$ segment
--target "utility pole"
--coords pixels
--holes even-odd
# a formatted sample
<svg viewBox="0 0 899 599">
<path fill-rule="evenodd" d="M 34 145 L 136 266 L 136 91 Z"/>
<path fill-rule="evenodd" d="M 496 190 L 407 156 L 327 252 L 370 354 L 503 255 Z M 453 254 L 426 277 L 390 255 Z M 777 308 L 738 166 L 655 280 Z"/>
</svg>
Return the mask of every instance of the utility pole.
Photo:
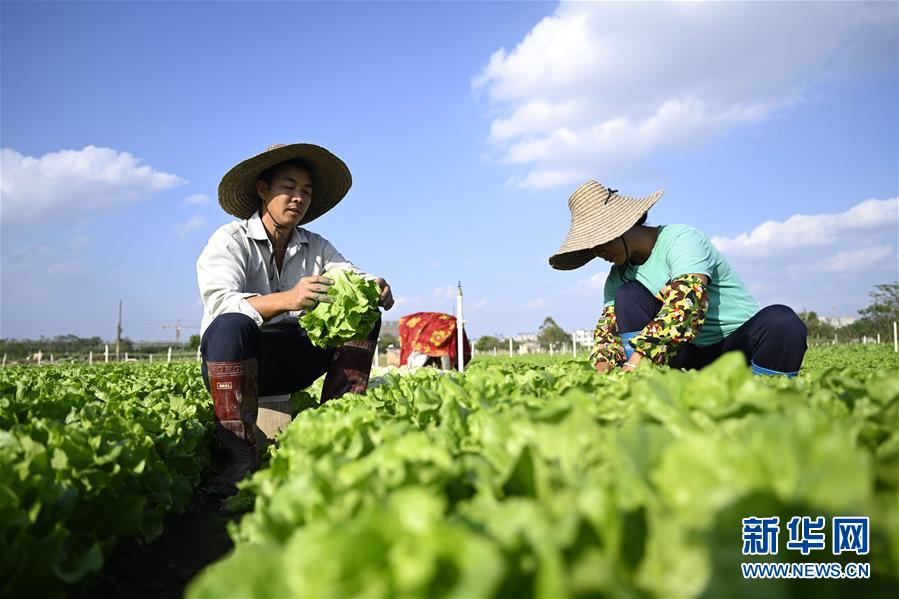
<svg viewBox="0 0 899 599">
<path fill-rule="evenodd" d="M 120 357 L 121 334 L 122 332 L 122 301 L 120 298 L 118 321 L 116 329 L 116 343 L 115 348 L 116 362 L 118 362 Z"/>
</svg>

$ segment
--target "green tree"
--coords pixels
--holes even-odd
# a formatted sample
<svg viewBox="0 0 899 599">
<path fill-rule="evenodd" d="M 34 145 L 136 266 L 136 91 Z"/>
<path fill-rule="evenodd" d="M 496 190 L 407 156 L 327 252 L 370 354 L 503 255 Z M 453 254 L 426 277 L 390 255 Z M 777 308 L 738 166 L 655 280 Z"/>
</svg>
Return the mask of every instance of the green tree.
<svg viewBox="0 0 899 599">
<path fill-rule="evenodd" d="M 872 338 L 879 334 L 884 338 L 890 339 L 892 335 L 892 323 L 899 320 L 899 283 L 876 284 L 874 290 L 870 292 L 871 302 L 868 306 L 858 311 L 860 318 L 847 327 L 847 332 L 855 338 L 866 336 Z"/>
<path fill-rule="evenodd" d="M 474 346 L 477 351 L 483 351 L 481 352 L 491 351 L 495 348 L 500 349 L 507 345 L 506 341 L 496 336 L 484 335 L 477 339 Z"/>
<path fill-rule="evenodd" d="M 798 314 L 800 319 L 804 322 L 808 330 L 808 335 L 809 339 L 830 339 L 834 336 L 835 327 L 821 320 L 814 311 L 803 311 Z"/>
<path fill-rule="evenodd" d="M 201 339 L 200 335 L 194 334 L 189 337 L 188 345 L 191 350 L 196 351 L 200 347 Z"/>
<path fill-rule="evenodd" d="M 390 334 L 381 334 L 379 342 L 381 349 L 387 349 L 391 344 L 396 348 L 400 348 L 400 343 L 399 339 L 395 336 Z"/>
<path fill-rule="evenodd" d="M 546 317 L 538 332 L 537 338 L 540 345 L 547 348 L 552 344 L 559 347 L 569 339 L 569 335 L 550 317 Z"/>
</svg>

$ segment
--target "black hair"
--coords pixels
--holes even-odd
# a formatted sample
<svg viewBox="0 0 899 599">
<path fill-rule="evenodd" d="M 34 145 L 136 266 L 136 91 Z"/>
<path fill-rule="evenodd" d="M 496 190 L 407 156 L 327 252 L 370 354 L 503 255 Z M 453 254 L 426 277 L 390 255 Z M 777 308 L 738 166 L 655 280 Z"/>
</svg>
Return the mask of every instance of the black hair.
<svg viewBox="0 0 899 599">
<path fill-rule="evenodd" d="M 634 226 L 637 226 L 645 224 L 647 220 L 648 214 L 648 212 L 645 212 L 635 224 Z"/>
<path fill-rule="evenodd" d="M 270 186 L 272 183 L 275 173 L 279 168 L 287 166 L 295 166 L 306 170 L 313 177 L 313 171 L 307 163 L 300 159 L 291 159 L 280 163 L 279 163 L 263 171 L 257 178 L 257 180 L 263 180 Z"/>
</svg>

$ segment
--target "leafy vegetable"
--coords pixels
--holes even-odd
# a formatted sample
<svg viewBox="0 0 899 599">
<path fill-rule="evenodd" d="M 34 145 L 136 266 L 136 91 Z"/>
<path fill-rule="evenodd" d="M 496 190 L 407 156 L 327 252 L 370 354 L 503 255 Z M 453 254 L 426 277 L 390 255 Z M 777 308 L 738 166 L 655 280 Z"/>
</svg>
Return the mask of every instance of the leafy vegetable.
<svg viewBox="0 0 899 599">
<path fill-rule="evenodd" d="M 330 270 L 323 275 L 335 282 L 328 291 L 328 296 L 332 299 L 331 303 L 320 303 L 312 310 L 300 317 L 301 326 L 307 331 L 310 341 L 318 347 L 336 347 L 348 341 L 364 339 L 372 330 L 380 314 L 378 307 L 380 293 L 377 283 L 371 280 L 367 280 L 355 272 L 346 270 Z"/>
<path fill-rule="evenodd" d="M 118 536 L 139 536 L 150 540 L 161 532 L 163 519 L 168 511 L 184 509 L 209 460 L 212 419 L 211 404 L 196 363 L 148 366 L 15 367 L 0 369 L 0 596 L 51 596 L 97 572 Z"/>
<path fill-rule="evenodd" d="M 256 494 L 255 510 L 231 529 L 236 552 L 203 572 L 187 589 L 188 599 L 224 596 L 508 597 L 631 596 L 839 596 L 857 594 L 892 596 L 899 579 L 899 361 L 892 353 L 846 353 L 848 360 L 821 349 L 810 361 L 820 368 L 792 380 L 753 377 L 739 355 L 728 355 L 699 373 L 645 367 L 632 374 L 598 375 L 587 363 L 546 359 L 474 361 L 464 375 L 419 371 L 354 397 L 302 412 L 281 436 L 268 468 L 256 473 L 246 489 Z M 870 561 L 872 580 L 748 581 L 739 574 L 741 518 L 756 515 L 820 515 L 870 515 L 871 553 L 859 561 Z M 771 559 L 802 561 L 786 550 Z M 826 551 L 817 561 L 842 561 Z"/>
</svg>

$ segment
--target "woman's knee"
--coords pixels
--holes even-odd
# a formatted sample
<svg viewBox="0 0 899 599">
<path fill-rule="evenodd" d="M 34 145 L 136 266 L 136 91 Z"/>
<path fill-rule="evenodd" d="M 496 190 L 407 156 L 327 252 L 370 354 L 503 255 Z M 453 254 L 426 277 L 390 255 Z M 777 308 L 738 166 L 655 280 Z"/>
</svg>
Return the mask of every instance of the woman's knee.
<svg viewBox="0 0 899 599">
<path fill-rule="evenodd" d="M 642 284 L 636 281 L 632 281 L 622 284 L 617 290 L 615 296 L 616 311 L 619 306 L 631 305 L 643 300 L 649 292 Z"/>
<path fill-rule="evenodd" d="M 763 321 L 768 329 L 776 332 L 779 337 L 795 338 L 805 341 L 807 334 L 807 328 L 805 324 L 792 309 L 784 305 L 773 305 L 765 308 L 760 311 L 760 316 L 763 317 Z"/>
<path fill-rule="evenodd" d="M 619 330 L 623 333 L 641 330 L 645 326 L 656 316 L 661 306 L 661 302 L 647 289 L 640 283 L 635 281 L 622 284 L 615 293 L 615 312 Z"/>
</svg>

